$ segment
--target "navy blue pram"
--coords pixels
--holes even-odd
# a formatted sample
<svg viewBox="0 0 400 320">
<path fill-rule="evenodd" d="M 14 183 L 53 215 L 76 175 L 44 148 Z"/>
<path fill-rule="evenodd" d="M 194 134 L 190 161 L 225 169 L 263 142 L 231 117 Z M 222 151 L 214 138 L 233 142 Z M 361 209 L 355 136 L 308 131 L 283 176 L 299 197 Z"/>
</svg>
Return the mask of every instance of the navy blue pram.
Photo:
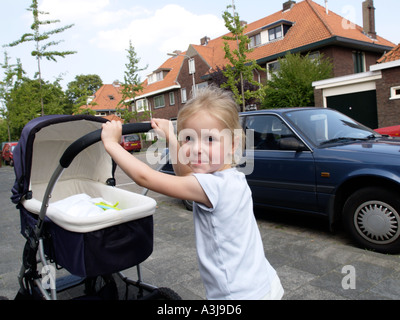
<svg viewBox="0 0 400 320">
<path fill-rule="evenodd" d="M 19 210 L 21 222 L 21 233 L 26 239 L 21 270 L 19 275 L 20 289 L 16 298 L 27 298 L 56 299 L 59 291 L 84 284 L 85 289 L 84 296 L 96 295 L 102 285 L 112 285 L 117 289 L 114 273 L 120 276 L 125 286 L 134 284 L 138 289 L 137 298 L 143 297 L 143 289 L 148 290 L 150 297 L 157 297 L 157 293 L 170 290 L 174 298 L 180 298 L 172 290 L 155 287 L 141 282 L 139 265 L 151 255 L 153 248 L 153 215 L 157 202 L 146 196 L 116 188 L 114 175 L 116 166 L 100 142 L 101 126 L 106 120 L 99 117 L 83 115 L 70 116 L 64 115 L 52 115 L 34 119 L 25 126 L 14 154 L 14 167 L 16 178 L 11 198 Z M 52 279 L 50 272 L 44 274 L 40 271 L 53 264 L 57 267 L 67 270 L 70 274 L 62 279 Z M 149 123 L 123 125 L 123 134 L 146 132 L 152 128 Z M 94 202 L 118 204 L 118 210 L 101 210 L 88 214 L 86 208 L 96 208 Z M 134 281 L 123 276 L 121 271 L 137 265 L 139 279 Z M 91 202 L 82 206 L 82 201 L 73 206 L 71 198 L 82 195 Z M 56 205 L 64 203 L 63 207 Z"/>
</svg>

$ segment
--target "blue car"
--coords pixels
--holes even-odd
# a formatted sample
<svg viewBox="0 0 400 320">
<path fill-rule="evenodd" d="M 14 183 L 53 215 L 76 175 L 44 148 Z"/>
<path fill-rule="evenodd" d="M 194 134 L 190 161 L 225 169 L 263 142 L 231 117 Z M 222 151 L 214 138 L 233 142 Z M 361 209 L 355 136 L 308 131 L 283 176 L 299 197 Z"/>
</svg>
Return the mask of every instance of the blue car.
<svg viewBox="0 0 400 320">
<path fill-rule="evenodd" d="M 246 147 L 246 162 L 239 166 L 246 174 L 247 180 L 252 192 L 254 205 L 294 212 L 305 212 L 326 217 L 331 227 L 341 221 L 357 244 L 362 247 L 384 253 L 400 253 L 400 139 L 381 135 L 335 110 L 324 108 L 293 108 L 291 109 L 274 109 L 241 113 L 241 119 L 249 142 Z M 171 166 L 166 165 L 163 172 L 171 172 Z"/>
</svg>

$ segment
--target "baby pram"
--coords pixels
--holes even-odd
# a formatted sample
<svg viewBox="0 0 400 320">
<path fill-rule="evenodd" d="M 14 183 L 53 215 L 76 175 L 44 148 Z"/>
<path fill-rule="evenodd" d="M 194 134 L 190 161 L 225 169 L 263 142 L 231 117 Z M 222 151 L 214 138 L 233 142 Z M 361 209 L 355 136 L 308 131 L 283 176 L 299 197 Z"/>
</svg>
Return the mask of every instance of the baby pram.
<svg viewBox="0 0 400 320">
<path fill-rule="evenodd" d="M 70 116 L 64 115 L 52 115 L 37 118 L 29 122 L 23 129 L 19 143 L 14 153 L 14 167 L 16 178 L 12 191 L 12 200 L 20 211 L 21 233 L 26 239 L 19 278 L 20 289 L 15 299 L 35 298 L 53 300 L 60 297 L 59 293 L 73 288 L 79 298 L 132 299 L 177 299 L 181 298 L 169 288 L 158 288 L 142 281 L 139 264 L 146 260 L 153 252 L 153 215 L 157 203 L 147 196 L 116 188 L 114 175 L 116 166 L 105 150 L 101 140 L 101 126 L 106 120 L 99 117 L 83 115 Z M 149 123 L 123 125 L 123 134 L 147 132 L 152 128 Z M 137 265 L 138 280 L 133 280 L 125 276 L 122 271 Z M 89 202 L 72 203 L 75 196 L 84 196 Z M 63 277 L 58 278 L 59 269 L 63 269 Z M 89 214 L 85 211 L 89 207 L 95 210 Z M 124 294 L 119 291 L 123 286 Z M 62 202 L 64 206 L 56 206 Z M 117 209 L 112 208 L 118 203 Z"/>
</svg>

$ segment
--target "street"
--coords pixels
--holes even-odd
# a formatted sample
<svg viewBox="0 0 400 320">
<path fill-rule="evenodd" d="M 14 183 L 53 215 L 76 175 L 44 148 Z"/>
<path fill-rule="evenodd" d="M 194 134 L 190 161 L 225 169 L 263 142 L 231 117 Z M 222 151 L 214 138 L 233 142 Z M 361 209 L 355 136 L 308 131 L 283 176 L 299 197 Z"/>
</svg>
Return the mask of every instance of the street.
<svg viewBox="0 0 400 320">
<path fill-rule="evenodd" d="M 266 257 L 277 271 L 285 291 L 284 300 L 400 300 L 400 255 L 385 255 L 356 248 L 342 231 L 335 234 L 330 233 L 326 221 L 310 217 L 298 216 L 292 214 L 272 213 L 257 208 L 256 216 L 263 240 Z M 154 249 L 152 254 L 141 266 L 144 281 L 159 287 L 168 287 L 174 290 L 185 300 L 201 300 L 206 298 L 197 265 L 192 214 L 185 209 L 181 201 L 149 191 L 148 195 L 157 201 L 157 209 L 154 218 Z M 13 167 L 3 166 L 0 171 L 0 295 L 13 300 L 18 290 L 17 277 L 20 267 L 23 246 L 25 241 L 19 232 L 19 213 L 10 199 L 14 176 Z M 117 186 L 130 191 L 141 192 L 141 188 L 134 184 L 117 168 Z M 128 276 L 135 277 L 136 268 L 123 271 Z M 143 152 L 134 155 L 145 161 Z"/>
</svg>

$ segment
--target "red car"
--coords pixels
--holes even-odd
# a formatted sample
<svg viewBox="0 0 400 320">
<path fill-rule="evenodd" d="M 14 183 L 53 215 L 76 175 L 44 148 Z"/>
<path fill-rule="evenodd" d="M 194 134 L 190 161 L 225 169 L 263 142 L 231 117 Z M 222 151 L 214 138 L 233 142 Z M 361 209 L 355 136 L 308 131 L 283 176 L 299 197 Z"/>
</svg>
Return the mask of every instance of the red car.
<svg viewBox="0 0 400 320">
<path fill-rule="evenodd" d="M 392 136 L 393 137 L 400 137 L 400 125 L 395 125 L 397 126 L 393 126 L 376 129 L 374 131 L 378 132 L 379 134 Z"/>
<path fill-rule="evenodd" d="M 138 134 L 131 134 L 133 135 L 128 135 L 122 136 L 122 139 L 121 144 L 124 148 L 126 150 L 130 152 L 135 151 L 139 152 L 141 149 L 141 142 L 140 138 Z"/>
<path fill-rule="evenodd" d="M 13 166 L 13 151 L 15 147 L 16 147 L 18 143 L 16 142 L 8 142 L 4 144 L 2 151 L 1 157 L 5 164 L 9 164 L 9 165 Z"/>
</svg>

